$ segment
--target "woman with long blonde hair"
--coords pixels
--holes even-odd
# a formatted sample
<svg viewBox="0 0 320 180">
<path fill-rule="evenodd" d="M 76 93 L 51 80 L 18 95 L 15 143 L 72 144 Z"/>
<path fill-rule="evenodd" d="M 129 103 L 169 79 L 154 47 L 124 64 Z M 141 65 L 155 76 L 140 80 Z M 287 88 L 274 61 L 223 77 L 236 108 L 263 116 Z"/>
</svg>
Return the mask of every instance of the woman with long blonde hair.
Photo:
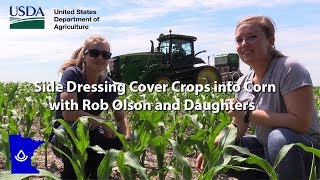
<svg viewBox="0 0 320 180">
<path fill-rule="evenodd" d="M 86 40 L 83 45 L 74 52 L 70 60 L 66 61 L 61 67 L 59 72 L 63 72 L 60 83 L 63 87 L 64 91 L 56 94 L 56 102 L 61 102 L 72 101 L 78 103 L 78 109 L 70 110 L 63 110 L 61 109 L 56 111 L 56 119 L 62 119 L 71 125 L 81 116 L 91 116 L 96 117 L 101 114 L 102 110 L 90 110 L 84 109 L 84 100 L 89 101 L 91 104 L 102 100 L 108 103 L 112 109 L 111 103 L 118 98 L 117 92 L 89 92 L 82 89 L 75 92 L 67 92 L 68 81 L 80 87 L 84 85 L 92 86 L 104 83 L 113 84 L 113 82 L 106 74 L 107 67 L 111 54 L 110 44 L 106 39 L 99 35 L 94 35 Z M 107 126 L 92 119 L 89 119 L 90 127 L 90 146 L 98 145 L 106 150 L 112 148 L 117 149 L 121 149 L 122 146 L 121 142 Z M 97 168 L 104 156 L 96 153 L 92 149 L 88 149 L 88 159 L 85 165 L 85 170 L 86 176 L 95 179 L 97 176 Z M 117 125 L 117 131 L 125 135 L 126 139 L 130 140 L 130 132 L 128 120 L 126 118 L 123 110 L 118 110 L 113 112 Z M 57 153 L 61 157 L 64 164 L 64 169 L 60 176 L 64 179 L 72 179 L 76 177 L 71 164 L 67 158 Z M 68 154 L 70 155 L 70 151 L 57 142 L 53 135 L 51 142 L 64 150 Z M 63 128 L 61 125 L 59 128 Z"/>
</svg>

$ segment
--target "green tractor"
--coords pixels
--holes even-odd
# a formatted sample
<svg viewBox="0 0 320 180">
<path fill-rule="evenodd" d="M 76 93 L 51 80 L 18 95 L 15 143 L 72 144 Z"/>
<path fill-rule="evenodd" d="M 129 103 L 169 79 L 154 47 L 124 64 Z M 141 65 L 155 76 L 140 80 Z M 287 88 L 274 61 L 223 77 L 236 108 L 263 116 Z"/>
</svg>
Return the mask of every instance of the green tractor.
<svg viewBox="0 0 320 180">
<path fill-rule="evenodd" d="M 215 67 L 219 72 L 222 78 L 222 81 L 231 81 L 235 82 L 243 75 L 240 70 L 239 67 L 239 58 L 238 54 L 234 53 L 229 53 L 227 54 L 223 54 L 215 56 L 214 63 L 215 61 Z"/>
<path fill-rule="evenodd" d="M 221 83 L 223 79 L 224 81 L 229 79 L 223 78 L 215 67 L 208 65 L 200 58 L 195 57 L 206 50 L 195 53 L 194 50 L 194 43 L 197 38 L 192 36 L 173 34 L 168 35 L 160 34 L 158 39 L 159 43 L 157 48 L 154 48 L 154 44 L 151 40 L 151 51 L 147 52 L 135 53 L 116 56 L 110 61 L 109 65 L 110 75 L 113 80 L 119 82 L 129 83 L 133 81 L 137 81 L 141 83 L 170 84 L 174 81 L 179 81 L 182 83 L 194 83 L 203 84 L 208 83 L 213 84 L 214 82 Z M 226 70 L 220 66 L 224 63 L 231 63 L 228 61 L 219 60 L 223 63 L 220 63 L 219 69 Z M 238 68 L 239 66 L 239 59 L 237 54 L 233 54 L 238 58 Z"/>
</svg>

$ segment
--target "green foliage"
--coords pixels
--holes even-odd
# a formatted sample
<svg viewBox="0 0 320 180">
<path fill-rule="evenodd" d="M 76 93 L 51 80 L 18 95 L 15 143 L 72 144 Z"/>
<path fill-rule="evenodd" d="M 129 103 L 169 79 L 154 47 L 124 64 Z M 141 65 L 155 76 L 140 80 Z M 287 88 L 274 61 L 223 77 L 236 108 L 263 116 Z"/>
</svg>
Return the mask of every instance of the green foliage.
<svg viewBox="0 0 320 180">
<path fill-rule="evenodd" d="M 0 83 L 0 155 L 6 160 L 2 165 L 9 171 L 11 166 L 8 136 L 20 132 L 26 137 L 34 137 L 38 132 L 46 143 L 42 148 L 47 149 L 49 135 L 53 130 L 59 141 L 73 153 L 69 156 L 57 147 L 53 147 L 70 160 L 79 180 L 84 178 L 84 165 L 87 159 L 86 149 L 91 148 L 97 152 L 105 155 L 97 171 L 98 179 L 109 179 L 113 168 L 117 167 L 123 179 L 131 178 L 148 179 L 156 177 L 160 179 L 166 179 L 169 173 L 177 179 L 192 179 L 191 163 L 187 161 L 188 156 L 197 154 L 200 150 L 206 163 L 204 170 L 200 175 L 198 179 L 212 179 L 230 169 L 241 171 L 250 170 L 265 171 L 271 179 L 277 179 L 274 169 L 292 147 L 296 145 L 320 158 L 320 150 L 300 144 L 294 144 L 283 147 L 277 159 L 275 166 L 272 166 L 262 159 L 242 148 L 234 145 L 234 140 L 236 133 L 235 129 L 226 128 L 232 119 L 223 110 L 218 113 L 208 110 L 181 110 L 145 111 L 126 111 L 131 127 L 131 141 L 129 142 L 116 130 L 114 121 L 105 122 L 98 118 L 96 120 L 110 127 L 123 144 L 123 149 L 106 151 L 97 146 L 90 147 L 87 121 L 89 117 L 82 117 L 75 123 L 73 128 L 62 120 L 57 120 L 65 127 L 65 131 L 51 128 L 55 112 L 49 109 L 49 103 L 54 101 L 54 93 L 41 92 L 35 93 L 33 84 L 27 83 Z M 119 98 L 131 102 L 149 102 L 154 104 L 158 102 L 166 102 L 170 103 L 181 102 L 181 108 L 184 100 L 189 99 L 196 103 L 218 102 L 222 99 L 232 98 L 234 94 L 226 94 L 210 92 L 204 92 L 197 95 L 191 92 L 175 92 L 171 91 L 160 93 L 151 92 L 139 93 L 132 93 L 127 88 L 127 93 Z M 157 159 L 157 168 L 147 171 L 145 167 L 146 152 L 155 152 Z M 317 107 L 320 111 L 320 87 L 314 87 Z M 238 164 L 243 162 L 258 165 L 260 169 L 242 167 Z M 214 147 L 214 140 L 220 132 L 225 133 L 218 146 Z M 57 179 L 59 178 L 41 169 L 39 176 L 43 176 Z M 310 179 L 316 178 L 315 166 L 313 161 Z M 10 178 L 9 172 L 1 172 L 0 179 Z M 104 112 L 106 119 L 113 119 L 112 111 Z M 248 156 L 246 158 L 235 155 L 231 152 L 239 152 Z M 40 129 L 31 128 L 36 124 L 40 125 Z M 26 178 L 30 175 L 22 175 L 18 178 Z M 169 157 L 167 152 L 172 152 Z"/>
<path fill-rule="evenodd" d="M 5 129 L 0 129 L 0 155 L 4 157 L 5 159 L 5 163 L 6 161 L 5 167 L 7 170 L 11 169 L 10 152 L 9 137 L 7 131 L 3 130 Z"/>
<path fill-rule="evenodd" d="M 88 123 L 88 119 L 86 118 L 79 118 L 79 120 L 72 125 L 76 127 L 75 132 L 74 131 L 64 120 L 58 119 L 57 121 L 63 125 L 64 129 L 54 129 L 54 132 L 57 142 L 61 143 L 63 147 L 67 148 L 71 153 L 71 158 L 68 154 L 57 147 L 53 145 L 54 149 L 55 149 L 60 153 L 67 157 L 71 163 L 73 167 L 77 177 L 77 179 L 84 179 L 85 175 L 85 173 L 84 169 L 85 163 L 88 157 L 86 149 L 89 148 L 89 142 L 90 144 L 89 138 Z"/>
<path fill-rule="evenodd" d="M 31 177 L 46 177 L 52 179 L 57 180 L 61 179 L 58 176 L 47 170 L 41 169 L 39 169 L 39 174 L 11 174 L 11 171 L 1 172 L 0 173 L 0 179 L 10 180 L 13 179 L 11 180 L 20 179 L 24 179 L 28 178 L 29 179 Z"/>
</svg>

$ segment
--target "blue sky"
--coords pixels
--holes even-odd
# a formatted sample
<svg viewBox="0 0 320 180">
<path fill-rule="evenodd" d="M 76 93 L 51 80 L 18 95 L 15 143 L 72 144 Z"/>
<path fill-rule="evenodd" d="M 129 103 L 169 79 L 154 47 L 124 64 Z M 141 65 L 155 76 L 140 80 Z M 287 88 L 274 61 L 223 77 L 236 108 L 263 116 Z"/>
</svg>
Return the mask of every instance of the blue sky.
<svg viewBox="0 0 320 180">
<path fill-rule="evenodd" d="M 153 1 L 141 0 L 100 0 L 95 1 L 73 0 L 64 1 L 60 0 L 51 1 L 29 0 L 10 0 L 0 2 L 0 36 L 1 42 L 0 69 L 0 81 L 26 81 L 30 82 L 59 80 L 58 68 L 73 52 L 77 48 L 81 46 L 86 38 L 94 34 L 100 34 L 106 37 L 111 43 L 113 55 L 117 55 L 126 53 L 146 51 L 150 50 L 150 40 L 156 40 L 160 33 L 168 33 L 170 28 L 174 33 L 192 35 L 198 38 L 195 45 L 196 51 L 208 50 L 200 56 L 205 59 L 209 56 L 220 54 L 230 52 L 235 52 L 234 33 L 236 23 L 243 17 L 250 15 L 266 15 L 272 18 L 277 25 L 276 38 L 276 48 L 289 56 L 296 58 L 304 64 L 309 71 L 315 85 L 320 87 L 320 76 L 316 74 L 320 69 L 319 53 L 320 47 L 320 29 L 319 18 L 320 0 L 297 1 L 293 0 L 270 0 L 266 2 L 262 0 L 164 0 Z M 28 6 L 41 7 L 45 14 L 46 30 L 9 30 L 9 6 Z M 96 10 L 97 14 L 93 15 L 70 15 L 77 17 L 100 17 L 100 21 L 95 23 L 85 23 L 90 26 L 89 30 L 54 30 L 54 16 L 62 17 L 65 15 L 54 15 L 54 9 L 85 9 Z M 240 67 L 243 72 L 248 71 L 248 67 L 241 62 Z"/>
</svg>

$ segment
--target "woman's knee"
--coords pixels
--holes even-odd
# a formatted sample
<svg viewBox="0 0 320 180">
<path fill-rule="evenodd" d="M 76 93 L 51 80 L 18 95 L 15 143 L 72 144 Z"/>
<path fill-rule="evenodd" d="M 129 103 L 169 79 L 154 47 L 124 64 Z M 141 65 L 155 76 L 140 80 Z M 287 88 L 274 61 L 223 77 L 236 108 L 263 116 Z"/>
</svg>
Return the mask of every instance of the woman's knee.
<svg viewBox="0 0 320 180">
<path fill-rule="evenodd" d="M 266 147 L 266 155 L 268 160 L 269 158 L 269 161 L 274 162 L 278 154 L 283 147 L 284 146 L 293 143 L 299 142 L 300 136 L 299 134 L 292 130 L 285 128 L 278 128 L 273 130 L 269 133 L 267 143 L 265 149 Z M 292 148 L 295 149 L 295 147 Z"/>
<path fill-rule="evenodd" d="M 268 140 L 267 142 L 269 147 L 272 143 L 272 146 L 281 146 L 281 147 L 286 144 L 289 144 L 290 142 L 290 135 L 291 137 L 294 133 L 294 131 L 284 128 L 278 128 L 271 131 L 268 136 Z"/>
</svg>

